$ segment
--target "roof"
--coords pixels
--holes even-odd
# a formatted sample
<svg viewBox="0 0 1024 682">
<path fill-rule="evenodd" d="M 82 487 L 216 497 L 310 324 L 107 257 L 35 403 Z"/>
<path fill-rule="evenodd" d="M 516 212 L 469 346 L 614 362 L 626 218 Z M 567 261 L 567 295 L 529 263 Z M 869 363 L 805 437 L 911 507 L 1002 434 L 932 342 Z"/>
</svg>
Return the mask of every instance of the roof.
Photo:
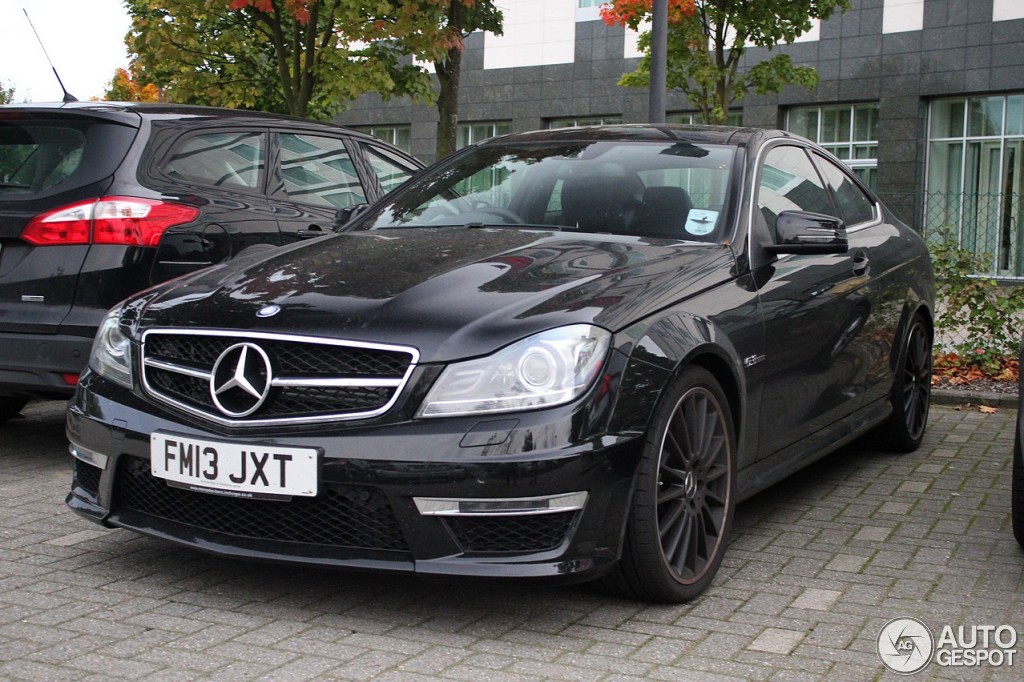
<svg viewBox="0 0 1024 682">
<path fill-rule="evenodd" d="M 539 142 L 592 141 L 628 141 L 649 142 L 682 141 L 709 144 L 728 144 L 742 146 L 749 144 L 755 137 L 789 135 L 782 131 L 768 131 L 757 128 L 743 128 L 724 126 L 701 126 L 670 124 L 621 124 L 615 125 L 562 128 L 499 136 L 481 143 L 481 146 Z"/>
<path fill-rule="evenodd" d="M 212 117 L 222 119 L 229 118 L 241 121 L 258 121 L 269 124 L 277 123 L 300 124 L 307 126 L 322 126 L 338 129 L 342 127 L 332 123 L 272 113 L 224 108 L 161 103 L 110 102 L 108 101 L 78 101 L 72 102 L 18 103 L 0 106 L 0 112 L 7 110 L 17 110 L 43 113 L 48 112 L 72 112 L 82 115 L 95 115 L 105 118 L 137 123 L 140 118 L 162 118 L 167 119 Z M 350 134 L 363 135 L 357 131 L 346 129 Z"/>
</svg>

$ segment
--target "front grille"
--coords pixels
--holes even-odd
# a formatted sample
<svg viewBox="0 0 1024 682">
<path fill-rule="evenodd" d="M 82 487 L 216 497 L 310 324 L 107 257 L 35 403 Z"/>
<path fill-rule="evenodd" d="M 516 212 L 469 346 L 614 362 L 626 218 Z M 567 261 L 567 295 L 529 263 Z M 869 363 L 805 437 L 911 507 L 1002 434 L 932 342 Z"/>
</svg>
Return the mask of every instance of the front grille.
<svg viewBox="0 0 1024 682">
<path fill-rule="evenodd" d="M 531 515 L 445 517 L 444 521 L 450 532 L 465 553 L 524 553 L 545 551 L 555 549 L 563 543 L 571 529 L 577 512 L 568 511 L 556 513 Z"/>
<path fill-rule="evenodd" d="M 283 388 L 274 393 L 272 401 L 261 414 L 266 417 L 285 416 L 300 414 L 319 414 L 333 412 L 355 412 L 368 410 L 386 403 L 394 392 L 393 388 L 375 387 L 321 387 L 298 386 Z"/>
<path fill-rule="evenodd" d="M 79 487 L 94 497 L 98 496 L 100 478 L 102 471 L 100 468 L 77 459 L 74 459 L 74 476 Z"/>
<path fill-rule="evenodd" d="M 114 513 L 128 510 L 179 523 L 194 529 L 230 535 L 236 538 L 301 543 L 340 548 L 407 551 L 408 547 L 388 501 L 378 489 L 364 486 L 332 486 L 317 497 L 296 497 L 289 501 L 257 500 L 221 496 L 170 487 L 162 480 L 152 476 L 146 459 L 121 457 L 115 486 Z"/>
<path fill-rule="evenodd" d="M 144 389 L 157 400 L 223 424 L 253 425 L 368 418 L 382 414 L 393 405 L 414 370 L 419 353 L 413 348 L 249 332 L 232 333 L 210 330 L 187 331 L 151 330 L 144 335 L 142 350 L 142 376 Z M 244 342 L 259 348 L 250 348 L 253 357 L 261 353 L 253 384 L 270 382 L 262 401 L 236 388 L 237 398 L 226 392 L 219 408 L 214 396 L 214 385 L 226 380 L 214 378 L 214 369 L 224 353 Z M 230 363 L 226 356 L 221 367 L 234 368 L 234 355 Z M 246 400 L 258 406 L 248 413 Z M 263 354 L 270 366 L 263 371 Z"/>
</svg>

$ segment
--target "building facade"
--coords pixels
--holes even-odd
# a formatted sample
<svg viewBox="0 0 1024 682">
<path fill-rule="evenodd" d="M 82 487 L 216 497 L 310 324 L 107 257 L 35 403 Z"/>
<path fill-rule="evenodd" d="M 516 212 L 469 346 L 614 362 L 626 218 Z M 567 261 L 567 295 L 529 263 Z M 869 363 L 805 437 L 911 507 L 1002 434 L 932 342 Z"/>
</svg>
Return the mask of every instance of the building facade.
<svg viewBox="0 0 1024 682">
<path fill-rule="evenodd" d="M 822 143 L 850 165 L 901 218 L 934 239 L 949 233 L 962 245 L 986 256 L 986 273 L 1010 281 L 1024 278 L 1024 0 L 853 0 L 851 9 L 816 25 L 792 44 L 774 48 L 790 54 L 795 63 L 816 67 L 821 79 L 814 91 L 789 86 L 776 96 L 748 95 L 731 114 L 731 121 L 749 126 L 786 128 Z M 636 34 L 620 27 L 607 27 L 597 16 L 601 0 L 504 0 L 504 35 L 474 34 L 467 39 L 460 94 L 459 146 L 499 134 L 570 125 L 646 121 L 647 92 L 617 85 L 620 76 L 637 66 Z M 367 130 L 429 161 L 435 153 L 436 108 L 366 95 L 335 119 L 340 123 Z M 693 122 L 693 109 L 678 92 L 667 96 L 669 122 Z M 747 50 L 745 64 L 760 62 L 767 51 L 756 48 Z"/>
</svg>

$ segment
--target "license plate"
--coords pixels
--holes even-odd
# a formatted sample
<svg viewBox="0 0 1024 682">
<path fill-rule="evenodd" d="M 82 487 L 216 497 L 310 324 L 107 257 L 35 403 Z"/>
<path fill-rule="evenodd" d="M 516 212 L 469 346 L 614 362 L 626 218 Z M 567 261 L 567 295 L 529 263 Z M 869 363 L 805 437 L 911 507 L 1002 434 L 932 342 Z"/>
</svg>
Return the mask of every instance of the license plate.
<svg viewBox="0 0 1024 682">
<path fill-rule="evenodd" d="M 263 444 L 236 443 L 207 440 L 169 433 L 156 432 L 151 435 L 151 471 L 154 476 L 165 480 L 171 485 L 199 491 L 246 498 L 276 498 L 296 496 L 316 496 L 318 484 L 318 449 Z"/>
</svg>

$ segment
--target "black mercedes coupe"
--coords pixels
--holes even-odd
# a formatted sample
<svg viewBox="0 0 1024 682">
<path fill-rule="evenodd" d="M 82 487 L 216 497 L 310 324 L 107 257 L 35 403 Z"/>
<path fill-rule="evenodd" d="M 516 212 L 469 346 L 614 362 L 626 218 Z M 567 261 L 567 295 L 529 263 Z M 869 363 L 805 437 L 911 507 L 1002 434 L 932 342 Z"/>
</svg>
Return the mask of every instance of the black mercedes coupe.
<svg viewBox="0 0 1024 682">
<path fill-rule="evenodd" d="M 147 290 L 113 308 L 102 325 L 68 413 L 67 432 L 75 465 L 69 507 L 89 519 L 226 556 L 300 564 L 458 576 L 578 580 L 596 578 L 636 599 L 669 602 L 691 600 L 709 586 L 723 558 L 736 503 L 867 432 L 878 429 L 891 450 L 910 451 L 921 443 L 929 411 L 934 291 L 930 258 L 921 238 L 893 216 L 847 167 L 820 147 L 786 132 L 735 128 L 630 125 L 545 131 L 494 138 L 444 159 L 374 205 L 339 215 L 339 233 L 228 262 Z"/>
</svg>

